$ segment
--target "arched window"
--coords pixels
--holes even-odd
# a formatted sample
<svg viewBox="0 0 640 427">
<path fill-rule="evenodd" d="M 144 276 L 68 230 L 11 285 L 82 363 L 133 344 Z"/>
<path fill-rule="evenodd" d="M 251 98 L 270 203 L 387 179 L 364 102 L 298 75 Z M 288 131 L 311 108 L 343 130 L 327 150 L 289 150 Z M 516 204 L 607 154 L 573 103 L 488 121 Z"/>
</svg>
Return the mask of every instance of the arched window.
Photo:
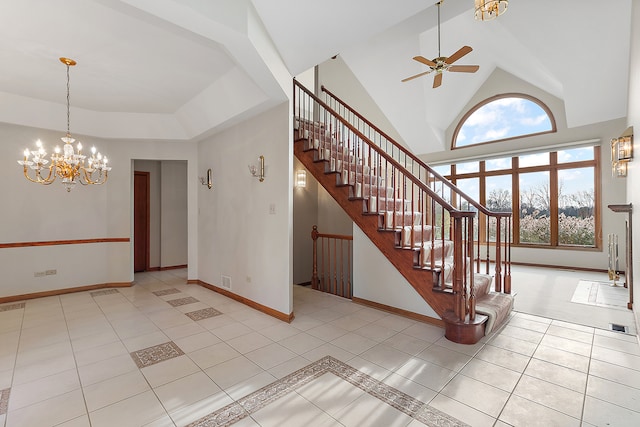
<svg viewBox="0 0 640 427">
<path fill-rule="evenodd" d="M 539 100 L 531 96 L 517 93 L 509 93 L 494 96 L 479 103 L 466 113 L 458 124 L 453 134 L 452 149 L 474 145 L 542 134 L 556 131 L 556 125 L 555 120 L 549 108 Z"/>
</svg>

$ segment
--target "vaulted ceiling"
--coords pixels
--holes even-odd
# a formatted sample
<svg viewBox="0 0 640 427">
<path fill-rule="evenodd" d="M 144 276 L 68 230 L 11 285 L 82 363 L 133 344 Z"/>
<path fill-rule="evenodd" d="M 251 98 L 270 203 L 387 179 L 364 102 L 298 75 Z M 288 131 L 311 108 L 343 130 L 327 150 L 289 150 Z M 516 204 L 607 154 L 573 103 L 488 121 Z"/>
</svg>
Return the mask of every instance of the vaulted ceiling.
<svg viewBox="0 0 640 427">
<path fill-rule="evenodd" d="M 79 65 L 71 69 L 71 132 L 108 138 L 191 140 L 201 138 L 285 101 L 291 89 L 291 78 L 338 53 L 406 142 L 417 154 L 435 150 L 442 142 L 443 132 L 497 67 L 564 100 L 568 127 L 573 127 L 626 116 L 631 0 L 617 0 L 614 5 L 594 0 L 511 0 L 508 12 L 493 22 L 478 22 L 473 19 L 473 0 L 446 0 L 442 6 L 441 51 L 446 57 L 465 44 L 475 49 L 458 63 L 481 65 L 476 74 L 446 73 L 441 88 L 431 89 L 431 75 L 402 84 L 401 79 L 426 69 L 410 58 L 419 54 L 431 59 L 437 56 L 436 1 L 406 0 L 402 2 L 278 0 L 2 0 L 0 19 L 0 121 L 63 131 L 66 126 L 66 69 L 58 60 L 61 55 L 75 59 Z"/>
</svg>

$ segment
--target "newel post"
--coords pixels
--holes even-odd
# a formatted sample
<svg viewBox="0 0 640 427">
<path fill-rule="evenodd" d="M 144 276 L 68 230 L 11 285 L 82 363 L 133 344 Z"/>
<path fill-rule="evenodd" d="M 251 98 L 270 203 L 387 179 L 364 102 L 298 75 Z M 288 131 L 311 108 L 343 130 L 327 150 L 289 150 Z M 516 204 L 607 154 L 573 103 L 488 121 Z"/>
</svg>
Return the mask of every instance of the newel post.
<svg viewBox="0 0 640 427">
<path fill-rule="evenodd" d="M 495 248 L 496 252 L 495 257 L 495 292 L 502 292 L 502 276 L 501 265 L 502 261 L 501 256 L 502 249 L 501 236 L 502 231 L 501 222 L 501 216 L 498 215 L 496 218 L 496 237 Z"/>
<path fill-rule="evenodd" d="M 313 242 L 313 266 L 311 283 L 313 289 L 318 289 L 318 282 L 317 259 L 317 248 L 318 230 L 316 225 L 314 225 L 312 230 L 311 235 Z"/>
<path fill-rule="evenodd" d="M 466 300 L 463 290 L 465 273 L 463 263 L 463 232 L 462 234 L 463 226 L 462 216 L 456 215 L 453 222 L 454 240 L 454 260 L 453 275 L 454 311 L 455 315 L 460 321 L 464 321 L 466 317 Z"/>
</svg>

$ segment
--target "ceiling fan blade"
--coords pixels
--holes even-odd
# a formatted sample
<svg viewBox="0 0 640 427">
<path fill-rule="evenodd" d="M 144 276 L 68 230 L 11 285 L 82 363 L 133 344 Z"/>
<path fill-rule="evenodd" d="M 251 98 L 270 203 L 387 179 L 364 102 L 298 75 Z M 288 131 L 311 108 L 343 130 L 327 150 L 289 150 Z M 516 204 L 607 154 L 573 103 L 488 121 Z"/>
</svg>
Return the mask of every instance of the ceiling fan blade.
<svg viewBox="0 0 640 427">
<path fill-rule="evenodd" d="M 439 73 L 434 76 L 433 88 L 435 88 L 439 87 L 442 83 L 442 73 Z"/>
<path fill-rule="evenodd" d="M 422 56 L 416 56 L 412 58 L 415 60 L 431 67 L 436 67 L 437 65 L 437 64 L 430 60 Z"/>
<path fill-rule="evenodd" d="M 448 71 L 457 72 L 461 72 L 472 73 L 476 72 L 479 68 L 479 66 L 477 65 L 453 65 L 448 68 Z"/>
<path fill-rule="evenodd" d="M 406 82 L 411 80 L 422 76 L 428 74 L 432 72 L 434 70 L 428 70 L 430 71 L 423 72 L 409 77 L 402 80 L 400 81 L 402 82 Z"/>
<path fill-rule="evenodd" d="M 451 64 L 464 56 L 469 53 L 474 49 L 468 46 L 464 46 L 461 48 L 452 55 L 443 61 L 448 64 Z"/>
</svg>

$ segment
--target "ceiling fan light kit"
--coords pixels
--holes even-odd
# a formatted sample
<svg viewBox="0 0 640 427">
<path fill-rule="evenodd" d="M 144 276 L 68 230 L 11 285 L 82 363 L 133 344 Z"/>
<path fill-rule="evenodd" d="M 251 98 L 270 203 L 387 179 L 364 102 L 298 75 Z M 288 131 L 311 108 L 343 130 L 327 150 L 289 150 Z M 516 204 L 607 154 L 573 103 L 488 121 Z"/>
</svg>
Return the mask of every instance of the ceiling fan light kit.
<svg viewBox="0 0 640 427">
<path fill-rule="evenodd" d="M 445 71 L 457 72 L 474 73 L 479 69 L 479 65 L 451 65 L 455 62 L 472 51 L 473 49 L 469 46 L 464 46 L 449 57 L 442 57 L 440 50 L 440 7 L 443 0 L 436 3 L 438 10 L 438 57 L 432 60 L 430 60 L 420 55 L 413 57 L 413 59 L 430 67 L 428 71 L 422 72 L 406 78 L 401 81 L 406 82 L 430 73 L 435 72 L 433 88 L 439 87 L 442 83 L 442 73 Z"/>
</svg>

